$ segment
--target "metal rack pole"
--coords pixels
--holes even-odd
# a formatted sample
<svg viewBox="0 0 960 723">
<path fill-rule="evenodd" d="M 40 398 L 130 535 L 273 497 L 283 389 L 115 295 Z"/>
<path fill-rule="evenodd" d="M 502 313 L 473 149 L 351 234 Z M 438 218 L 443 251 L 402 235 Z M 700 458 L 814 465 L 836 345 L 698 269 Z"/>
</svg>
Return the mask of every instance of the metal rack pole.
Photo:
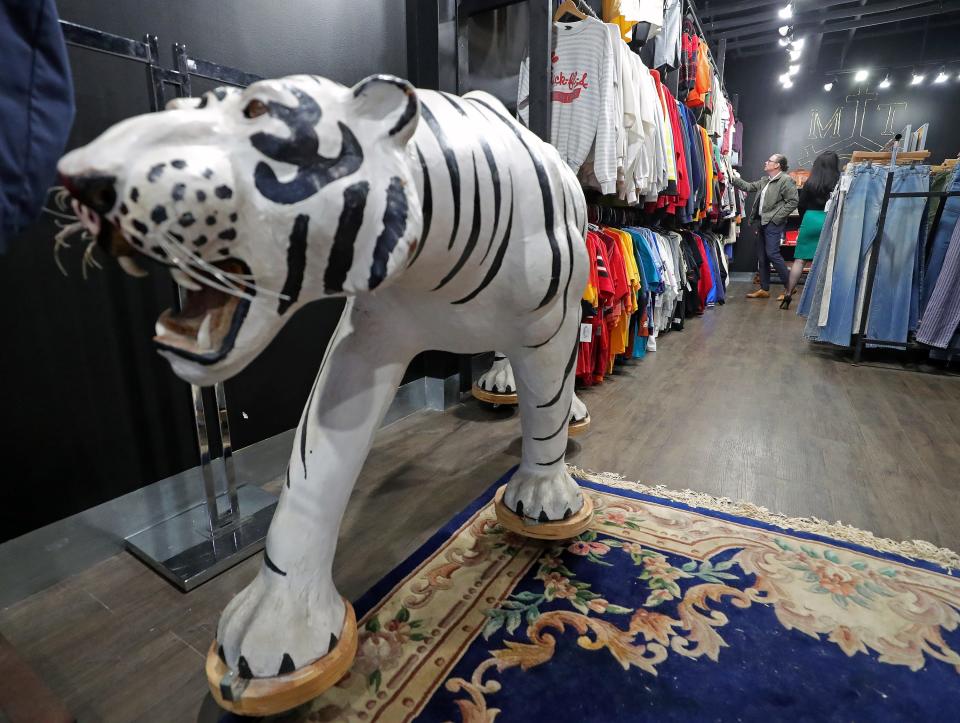
<svg viewBox="0 0 960 723">
<path fill-rule="evenodd" d="M 529 64 L 529 128 L 548 144 L 551 140 L 552 92 L 552 43 L 553 23 L 552 2 L 548 0 L 528 0 Z"/>
</svg>

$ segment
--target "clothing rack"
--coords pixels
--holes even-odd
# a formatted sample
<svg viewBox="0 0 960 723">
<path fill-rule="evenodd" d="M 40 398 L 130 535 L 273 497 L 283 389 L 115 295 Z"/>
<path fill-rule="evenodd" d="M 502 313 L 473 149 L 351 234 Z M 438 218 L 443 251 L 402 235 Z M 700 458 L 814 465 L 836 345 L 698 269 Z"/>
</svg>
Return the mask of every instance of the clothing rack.
<svg viewBox="0 0 960 723">
<path fill-rule="evenodd" d="M 200 459 L 199 468 L 204 488 L 204 502 L 125 539 L 126 548 L 185 592 L 208 580 L 264 548 L 267 529 L 277 503 L 276 498 L 256 485 L 237 485 L 225 389 L 222 382 L 212 387 L 219 434 L 228 509 L 220 513 L 207 420 L 207 405 L 203 388 L 191 384 L 194 421 Z M 67 44 L 73 47 L 143 64 L 145 69 L 148 106 L 152 113 L 165 108 L 168 85 L 176 97 L 192 96 L 191 79 L 196 77 L 234 86 L 244 87 L 260 79 L 257 75 L 190 55 L 183 43 L 172 43 L 173 68 L 161 62 L 158 37 L 148 33 L 140 41 L 61 20 L 60 26 Z M 182 308 L 186 302 L 186 292 L 178 286 L 178 301 Z"/>
<path fill-rule="evenodd" d="M 924 198 L 928 200 L 938 198 L 942 201 L 937 210 L 930 228 L 927 234 L 923 257 L 924 265 L 929 255 L 931 243 L 938 229 L 947 199 L 960 196 L 960 191 L 892 192 L 894 173 L 892 168 L 887 171 L 886 183 L 865 282 L 865 292 L 859 328 L 854 337 L 854 365 L 861 362 L 863 350 L 868 343 L 905 350 L 912 349 L 930 349 L 935 348 L 916 341 L 903 343 L 896 341 L 868 337 L 866 332 L 869 320 L 871 300 L 873 295 L 876 272 L 890 200 L 897 198 Z M 873 153 L 855 152 L 850 162 L 855 162 L 865 156 L 871 157 L 864 160 L 891 161 L 892 153 Z M 929 157 L 929 151 L 898 154 L 895 161 L 899 163 L 913 162 Z M 951 346 L 945 350 L 948 354 L 960 350 L 960 346 Z M 912 156 L 921 156 L 916 159 L 908 158 Z"/>
<path fill-rule="evenodd" d="M 894 155 L 892 151 L 878 152 L 854 151 L 847 166 L 862 162 L 867 162 L 884 164 L 889 163 L 893 160 L 898 164 L 904 164 L 927 160 L 931 154 L 927 149 L 922 151 L 900 152 Z"/>
</svg>

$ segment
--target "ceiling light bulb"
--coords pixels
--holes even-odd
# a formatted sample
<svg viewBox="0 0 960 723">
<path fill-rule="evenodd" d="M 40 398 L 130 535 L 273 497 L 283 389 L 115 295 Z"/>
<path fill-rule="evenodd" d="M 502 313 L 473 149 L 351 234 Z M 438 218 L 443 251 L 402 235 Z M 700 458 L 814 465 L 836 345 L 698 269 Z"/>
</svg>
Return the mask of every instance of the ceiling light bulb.
<svg viewBox="0 0 960 723">
<path fill-rule="evenodd" d="M 789 45 L 791 41 L 787 38 L 780 38 L 778 42 L 780 46 L 785 47 Z"/>
<path fill-rule="evenodd" d="M 794 62 L 798 61 L 801 57 L 802 53 L 800 50 L 789 50 L 789 56 L 791 61 Z"/>
<path fill-rule="evenodd" d="M 793 87 L 793 82 L 788 78 L 782 83 L 782 87 L 788 89 Z"/>
<path fill-rule="evenodd" d="M 862 82 L 866 80 L 869 74 L 867 70 L 861 69 L 856 72 L 854 76 L 855 82 Z"/>
<path fill-rule="evenodd" d="M 790 34 L 790 26 L 786 25 L 778 27 L 778 32 L 780 36 L 785 37 Z"/>
<path fill-rule="evenodd" d="M 949 78 L 944 69 L 941 69 L 936 77 L 933 82 L 939 84 L 946 82 Z"/>
<path fill-rule="evenodd" d="M 788 68 L 788 75 L 791 76 L 795 75 L 799 72 L 800 68 L 800 64 L 791 64 Z"/>
<path fill-rule="evenodd" d="M 790 81 L 790 77 L 788 73 L 782 73 L 778 78 L 779 82 L 781 83 L 785 83 Z"/>
<path fill-rule="evenodd" d="M 792 17 L 793 13 L 792 3 L 788 3 L 785 7 L 781 8 L 778 13 L 778 16 L 783 19 L 787 19 Z"/>
<path fill-rule="evenodd" d="M 914 72 L 912 76 L 910 84 L 913 85 L 918 85 L 922 83 L 925 77 L 923 74 L 918 74 Z"/>
<path fill-rule="evenodd" d="M 802 38 L 797 38 L 792 40 L 792 44 L 795 50 L 800 50 L 804 47 L 805 39 L 801 37 Z"/>
<path fill-rule="evenodd" d="M 832 89 L 834 84 L 832 80 L 829 82 L 825 83 L 823 87 L 826 92 L 830 92 Z"/>
<path fill-rule="evenodd" d="M 891 86 L 891 82 L 888 74 L 879 84 L 879 88 L 884 89 L 888 88 Z"/>
</svg>

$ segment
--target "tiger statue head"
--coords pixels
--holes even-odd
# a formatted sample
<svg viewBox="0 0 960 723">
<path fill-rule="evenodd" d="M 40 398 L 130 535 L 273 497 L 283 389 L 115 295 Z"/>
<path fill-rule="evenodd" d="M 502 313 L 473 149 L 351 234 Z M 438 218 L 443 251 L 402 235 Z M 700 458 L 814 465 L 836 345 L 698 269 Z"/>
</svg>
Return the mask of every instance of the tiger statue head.
<svg viewBox="0 0 960 723">
<path fill-rule="evenodd" d="M 350 88 L 317 76 L 299 75 L 258 82 L 243 90 L 218 88 L 199 98 L 175 99 L 164 111 L 137 116 L 116 124 L 90 143 L 65 155 L 57 165 L 61 181 L 73 198 L 74 210 L 100 247 L 116 257 L 126 272 L 137 276 L 145 274 L 140 262 L 147 258 L 168 268 L 184 299 L 179 312 L 163 311 L 156 324 L 155 346 L 182 379 L 205 386 L 236 375 L 262 351 L 299 307 L 315 299 L 364 293 L 390 283 L 405 268 L 422 232 L 422 212 L 408 148 L 420 115 L 416 92 L 406 81 L 390 76 L 372 76 Z"/>
</svg>

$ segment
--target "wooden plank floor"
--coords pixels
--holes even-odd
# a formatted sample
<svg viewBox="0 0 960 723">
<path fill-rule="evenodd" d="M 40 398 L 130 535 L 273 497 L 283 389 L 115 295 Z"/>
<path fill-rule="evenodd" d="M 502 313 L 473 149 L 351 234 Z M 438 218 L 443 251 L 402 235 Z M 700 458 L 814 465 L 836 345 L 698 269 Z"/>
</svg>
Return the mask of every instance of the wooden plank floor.
<svg viewBox="0 0 960 723">
<path fill-rule="evenodd" d="M 747 286 L 734 284 L 729 304 L 687 324 L 687 330 L 662 337 L 659 351 L 625 367 L 604 385 L 582 391 L 594 422 L 589 434 L 570 443 L 568 461 L 594 470 L 619 472 L 629 478 L 748 500 L 791 515 L 812 515 L 853 524 L 896 539 L 919 538 L 960 550 L 960 379 L 854 366 L 841 356 L 814 349 L 801 339 L 802 321 L 791 312 L 778 312 L 775 302 L 748 302 L 741 297 Z M 208 696 L 201 666 L 221 609 L 257 572 L 259 555 L 184 596 L 127 554 L 120 554 L 1 612 L 0 631 L 81 721 L 175 721 L 216 720 L 216 710 Z M 471 402 L 443 414 L 423 412 L 380 431 L 344 519 L 335 574 L 342 593 L 354 598 L 392 568 L 520 458 L 519 421 L 512 410 L 490 410 Z"/>
</svg>

